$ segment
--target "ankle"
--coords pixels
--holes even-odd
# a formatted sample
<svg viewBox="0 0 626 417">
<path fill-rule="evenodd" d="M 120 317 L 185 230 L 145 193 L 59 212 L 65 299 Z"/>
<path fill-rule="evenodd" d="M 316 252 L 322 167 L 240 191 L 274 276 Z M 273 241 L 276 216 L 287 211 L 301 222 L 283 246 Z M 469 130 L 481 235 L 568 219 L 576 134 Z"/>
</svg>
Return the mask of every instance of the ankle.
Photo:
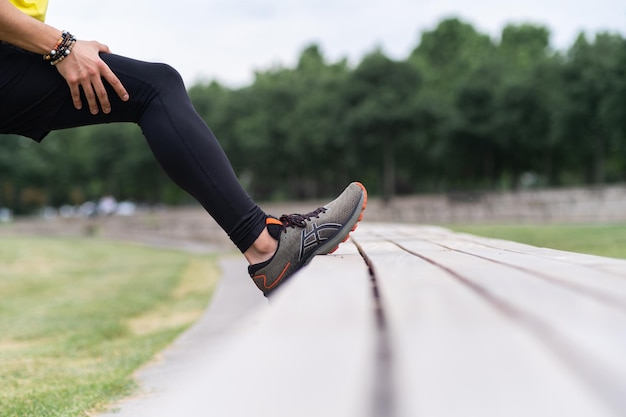
<svg viewBox="0 0 626 417">
<path fill-rule="evenodd" d="M 251 265 L 267 261 L 274 255 L 278 247 L 278 241 L 271 236 L 266 227 L 249 249 L 244 252 L 244 256 Z"/>
</svg>

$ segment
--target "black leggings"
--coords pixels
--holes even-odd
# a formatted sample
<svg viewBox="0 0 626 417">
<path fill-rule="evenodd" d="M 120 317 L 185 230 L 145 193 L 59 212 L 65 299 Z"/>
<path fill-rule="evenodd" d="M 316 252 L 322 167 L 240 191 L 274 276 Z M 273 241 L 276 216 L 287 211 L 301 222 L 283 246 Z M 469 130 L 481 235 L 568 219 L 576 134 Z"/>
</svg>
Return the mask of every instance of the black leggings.
<svg viewBox="0 0 626 417">
<path fill-rule="evenodd" d="M 112 109 L 110 114 L 91 115 L 83 96 L 83 109 L 75 110 L 67 84 L 54 67 L 44 62 L 40 56 L 22 51 L 5 44 L 0 44 L 0 133 L 20 134 L 41 141 L 49 131 L 86 125 L 115 122 L 133 122 L 139 125 L 155 157 L 171 179 L 196 199 L 228 234 L 231 239 L 242 252 L 248 249 L 264 228 L 266 215 L 252 200 L 240 185 L 228 159 L 212 132 L 194 109 L 180 75 L 168 65 L 142 62 L 111 54 L 102 54 L 103 59 L 122 82 L 130 96 L 129 102 L 122 102 L 110 87 L 106 84 Z"/>
</svg>

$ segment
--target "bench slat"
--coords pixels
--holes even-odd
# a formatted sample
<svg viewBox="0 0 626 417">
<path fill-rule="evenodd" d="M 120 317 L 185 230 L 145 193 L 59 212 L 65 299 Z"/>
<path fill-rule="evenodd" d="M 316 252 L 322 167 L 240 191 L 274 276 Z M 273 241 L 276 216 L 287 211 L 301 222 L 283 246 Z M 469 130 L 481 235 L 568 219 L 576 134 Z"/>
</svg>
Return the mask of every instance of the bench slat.
<svg viewBox="0 0 626 417">
<path fill-rule="evenodd" d="M 580 369 L 571 370 L 572 357 L 565 361 L 558 357 L 562 348 L 575 359 L 583 358 L 588 366 L 594 356 L 578 356 L 580 343 L 599 336 L 600 342 L 587 344 L 585 352 L 610 353 L 604 364 L 611 364 L 623 342 L 610 334 L 623 329 L 623 319 L 618 311 L 595 301 L 531 277 L 526 273 L 443 248 L 418 238 L 428 231 L 402 225 L 402 232 L 391 233 L 391 240 L 445 267 L 462 274 L 463 281 L 441 268 L 376 237 L 377 231 L 373 230 L 354 236 L 374 265 L 391 327 L 402 415 L 451 416 L 465 415 L 498 416 L 610 415 L 610 411 L 621 406 L 613 391 L 606 394 L 611 398 L 602 398 L 581 375 Z M 611 371 L 601 367 L 583 370 L 583 376 L 596 377 L 606 393 L 616 386 L 609 384 L 622 381 L 623 370 Z M 576 306 L 588 309 L 573 318 L 574 324 L 569 326 L 567 313 L 575 312 Z M 559 343 L 542 339 L 559 330 Z M 529 303 L 532 316 L 524 315 Z M 567 308 L 573 299 L 575 308 Z M 572 354 L 569 345 L 577 347 Z M 602 325 L 601 329 L 594 329 L 594 325 Z M 485 298 L 484 289 L 491 295 Z"/>
<path fill-rule="evenodd" d="M 197 389 L 197 395 L 186 396 L 195 399 L 184 405 L 189 409 L 201 409 L 210 411 L 210 415 L 237 417 L 350 416 L 365 416 L 369 408 L 375 341 L 375 326 L 371 309 L 371 291 L 366 267 L 362 259 L 355 255 L 335 255 L 313 260 L 310 266 L 288 283 L 270 299 L 270 308 L 259 320 L 257 327 L 234 342 L 227 354 L 216 359 Z M 191 415 L 180 410 L 177 415 Z"/>
</svg>

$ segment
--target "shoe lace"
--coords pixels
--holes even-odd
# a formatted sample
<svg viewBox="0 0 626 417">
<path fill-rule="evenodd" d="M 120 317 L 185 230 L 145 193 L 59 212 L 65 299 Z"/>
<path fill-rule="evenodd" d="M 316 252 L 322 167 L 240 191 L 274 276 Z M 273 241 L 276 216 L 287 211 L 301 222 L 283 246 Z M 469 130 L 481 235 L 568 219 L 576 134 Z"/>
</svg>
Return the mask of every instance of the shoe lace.
<svg viewBox="0 0 626 417">
<path fill-rule="evenodd" d="M 320 207 L 315 210 L 309 213 L 305 214 L 296 214 L 282 215 L 278 220 L 282 222 L 285 229 L 288 227 L 297 227 L 306 228 L 306 221 L 310 221 L 312 217 L 313 218 L 319 218 L 319 214 L 326 212 L 327 209 L 324 207 Z"/>
</svg>

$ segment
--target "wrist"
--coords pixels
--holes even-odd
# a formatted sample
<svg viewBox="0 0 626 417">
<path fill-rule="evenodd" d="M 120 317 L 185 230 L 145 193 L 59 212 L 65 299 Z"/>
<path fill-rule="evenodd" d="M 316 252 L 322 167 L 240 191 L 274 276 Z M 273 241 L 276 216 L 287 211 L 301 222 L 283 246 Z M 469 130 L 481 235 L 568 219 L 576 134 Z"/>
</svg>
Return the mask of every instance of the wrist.
<svg viewBox="0 0 626 417">
<path fill-rule="evenodd" d="M 68 31 L 62 31 L 61 35 L 52 49 L 48 53 L 43 55 L 43 59 L 48 62 L 52 65 L 56 65 L 65 59 L 71 52 L 73 47 L 76 42 L 76 38 Z"/>
</svg>

